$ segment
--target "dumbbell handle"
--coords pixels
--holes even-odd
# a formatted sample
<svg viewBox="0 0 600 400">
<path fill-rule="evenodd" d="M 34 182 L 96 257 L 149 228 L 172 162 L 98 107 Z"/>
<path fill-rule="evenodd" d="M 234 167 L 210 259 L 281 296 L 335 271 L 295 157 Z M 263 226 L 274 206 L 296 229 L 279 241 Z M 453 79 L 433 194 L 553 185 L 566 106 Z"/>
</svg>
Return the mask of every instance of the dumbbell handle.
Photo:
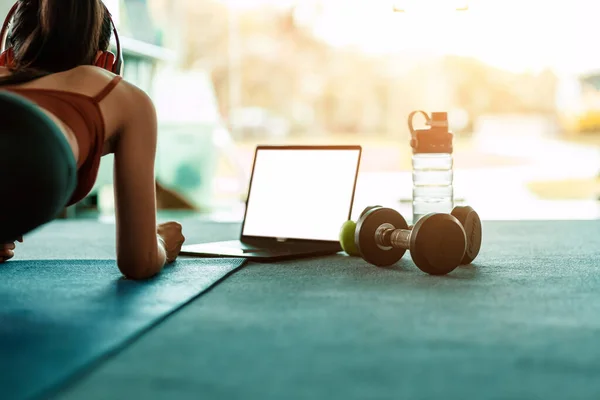
<svg viewBox="0 0 600 400">
<path fill-rule="evenodd" d="M 385 225 L 385 224 L 378 228 L 375 234 L 375 239 L 378 245 L 385 247 L 390 247 L 404 249 L 410 249 L 410 240 L 411 230 L 401 229 L 395 229 Z"/>
</svg>

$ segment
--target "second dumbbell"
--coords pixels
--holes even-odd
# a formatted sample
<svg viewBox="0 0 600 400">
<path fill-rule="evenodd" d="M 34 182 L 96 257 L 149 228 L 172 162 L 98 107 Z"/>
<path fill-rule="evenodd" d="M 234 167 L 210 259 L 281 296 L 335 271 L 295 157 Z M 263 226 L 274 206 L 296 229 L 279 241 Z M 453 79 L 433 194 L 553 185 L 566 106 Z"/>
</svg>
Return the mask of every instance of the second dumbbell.
<svg viewBox="0 0 600 400">
<path fill-rule="evenodd" d="M 480 218 L 477 212 L 471 206 L 455 206 L 451 213 L 462 225 L 467 238 L 467 248 L 460 265 L 469 265 L 476 259 L 480 251 L 482 240 L 482 226 Z M 344 251 L 353 256 L 361 256 L 354 242 L 354 236 L 356 229 L 356 223 L 353 221 L 346 221 L 342 227 L 340 233 L 340 241 Z M 366 207 L 360 215 L 361 217 L 368 211 L 378 208 L 384 208 L 380 205 Z M 412 231 L 412 225 L 407 228 Z"/>
<path fill-rule="evenodd" d="M 400 213 L 388 208 L 373 208 L 362 215 L 357 222 L 354 241 L 362 258 L 371 264 L 382 267 L 392 265 L 401 259 L 408 249 L 412 259 L 419 269 L 431 275 L 443 275 L 449 273 L 459 266 L 464 256 L 467 246 L 466 234 L 460 222 L 453 216 L 449 214 L 430 214 L 421 218 L 412 229 L 408 229 L 408 225 Z"/>
</svg>

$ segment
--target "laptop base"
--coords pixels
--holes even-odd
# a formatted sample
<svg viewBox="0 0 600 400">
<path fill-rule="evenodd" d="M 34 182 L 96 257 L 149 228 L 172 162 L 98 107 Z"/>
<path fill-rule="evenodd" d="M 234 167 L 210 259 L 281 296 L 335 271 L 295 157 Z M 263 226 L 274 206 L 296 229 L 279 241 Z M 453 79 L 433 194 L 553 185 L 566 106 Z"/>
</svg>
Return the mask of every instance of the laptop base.
<svg viewBox="0 0 600 400">
<path fill-rule="evenodd" d="M 179 254 L 187 256 L 214 257 L 246 258 L 253 261 L 264 262 L 269 262 L 309 257 L 333 255 L 341 251 L 341 246 L 332 244 L 313 244 L 291 245 L 268 247 L 262 247 L 248 244 L 238 240 L 225 241 L 185 245 Z"/>
</svg>

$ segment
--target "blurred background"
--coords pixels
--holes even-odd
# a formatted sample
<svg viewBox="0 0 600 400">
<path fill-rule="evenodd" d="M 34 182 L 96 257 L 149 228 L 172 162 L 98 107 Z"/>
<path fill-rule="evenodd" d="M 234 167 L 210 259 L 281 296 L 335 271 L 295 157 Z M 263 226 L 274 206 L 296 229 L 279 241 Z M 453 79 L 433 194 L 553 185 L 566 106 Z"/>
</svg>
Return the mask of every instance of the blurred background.
<svg viewBox="0 0 600 400">
<path fill-rule="evenodd" d="M 600 47 L 599 2 L 584 0 L 554 1 L 534 0 L 418 0 L 399 2 L 384 0 L 104 0 L 117 21 L 126 55 L 125 77 L 149 93 L 156 103 L 160 126 L 156 172 L 161 210 L 194 209 L 206 218 L 239 220 L 243 215 L 243 203 L 256 144 L 361 144 L 364 150 L 354 210 L 359 213 L 365 205 L 382 204 L 410 214 L 411 180 L 411 154 L 407 116 L 412 110 L 447 111 L 455 138 L 455 194 L 458 202 L 473 205 L 484 219 L 596 219 L 600 213 Z M 112 214 L 112 158 L 103 159 L 99 182 L 87 201 L 68 212 L 73 216 L 84 216 L 93 211 L 109 219 Z"/>
</svg>

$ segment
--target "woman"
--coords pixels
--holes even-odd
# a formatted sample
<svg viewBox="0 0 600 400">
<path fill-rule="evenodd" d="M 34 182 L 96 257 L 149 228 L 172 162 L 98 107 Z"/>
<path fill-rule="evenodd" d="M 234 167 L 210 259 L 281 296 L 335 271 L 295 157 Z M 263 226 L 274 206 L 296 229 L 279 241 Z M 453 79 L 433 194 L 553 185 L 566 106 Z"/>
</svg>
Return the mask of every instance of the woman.
<svg viewBox="0 0 600 400">
<path fill-rule="evenodd" d="M 114 154 L 114 176 L 117 252 L 117 265 L 125 276 L 132 279 L 146 279 L 159 273 L 165 264 L 176 260 L 184 240 L 180 224 L 172 222 L 156 226 L 156 200 L 154 171 L 157 136 L 156 114 L 151 99 L 141 90 L 107 70 L 94 65 L 109 47 L 112 29 L 110 15 L 100 0 L 28 0 L 19 2 L 13 20 L 8 42 L 11 51 L 10 58 L 0 70 L 0 169 L 2 176 L 0 187 L 0 244 L 0 262 L 13 258 L 16 241 L 21 241 L 23 235 L 54 219 L 66 207 L 83 199 L 94 186 L 101 155 Z"/>
</svg>

